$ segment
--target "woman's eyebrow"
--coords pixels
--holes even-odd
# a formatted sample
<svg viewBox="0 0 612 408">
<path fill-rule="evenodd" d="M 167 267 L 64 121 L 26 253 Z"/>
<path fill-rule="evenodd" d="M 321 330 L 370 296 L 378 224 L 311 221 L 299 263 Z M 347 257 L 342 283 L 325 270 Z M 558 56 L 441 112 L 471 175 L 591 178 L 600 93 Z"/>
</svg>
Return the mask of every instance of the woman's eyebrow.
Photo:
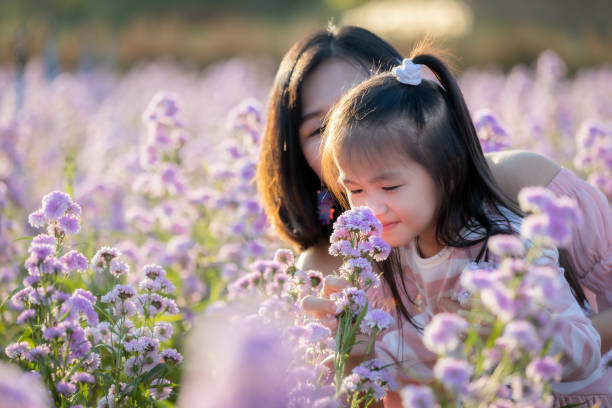
<svg viewBox="0 0 612 408">
<path fill-rule="evenodd" d="M 306 114 L 302 116 L 302 122 L 304 122 L 314 117 L 320 116 L 324 113 L 322 110 L 318 110 Z"/>
</svg>

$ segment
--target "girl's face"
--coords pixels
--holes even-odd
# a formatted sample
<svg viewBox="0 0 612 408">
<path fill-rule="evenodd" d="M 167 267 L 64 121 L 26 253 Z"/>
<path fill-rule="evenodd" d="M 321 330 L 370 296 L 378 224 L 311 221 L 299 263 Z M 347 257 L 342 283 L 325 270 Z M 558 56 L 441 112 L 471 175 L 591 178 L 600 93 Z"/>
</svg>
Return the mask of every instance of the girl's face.
<svg viewBox="0 0 612 408">
<path fill-rule="evenodd" d="M 340 163 L 338 167 L 339 173 L 339 181 L 346 192 L 351 207 L 360 206 L 367 206 L 373 211 L 383 226 L 382 238 L 393 247 L 399 247 L 407 245 L 413 239 L 418 236 L 421 247 L 426 246 L 435 252 L 440 249 L 435 238 L 435 216 L 437 205 L 437 195 L 434 181 L 422 166 L 404 155 L 392 154 L 374 164 L 367 160 L 359 160 L 355 158 L 349 163 Z"/>
<path fill-rule="evenodd" d="M 321 160 L 319 151 L 322 123 L 328 111 L 343 94 L 359 83 L 368 78 L 359 65 L 339 58 L 332 58 L 321 64 L 307 76 L 302 87 L 302 121 L 299 131 L 299 137 L 302 150 L 308 163 L 321 179 Z"/>
</svg>

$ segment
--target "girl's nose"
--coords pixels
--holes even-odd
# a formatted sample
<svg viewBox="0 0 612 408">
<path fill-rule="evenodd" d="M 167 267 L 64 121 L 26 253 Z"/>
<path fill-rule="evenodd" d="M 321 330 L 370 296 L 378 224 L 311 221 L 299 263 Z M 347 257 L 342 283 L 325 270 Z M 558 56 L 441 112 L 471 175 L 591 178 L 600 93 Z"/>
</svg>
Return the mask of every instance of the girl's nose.
<svg viewBox="0 0 612 408">
<path fill-rule="evenodd" d="M 365 205 L 371 209 L 373 211 L 374 215 L 378 216 L 383 214 L 387 211 L 387 207 L 383 201 L 372 199 L 367 199 Z"/>
</svg>

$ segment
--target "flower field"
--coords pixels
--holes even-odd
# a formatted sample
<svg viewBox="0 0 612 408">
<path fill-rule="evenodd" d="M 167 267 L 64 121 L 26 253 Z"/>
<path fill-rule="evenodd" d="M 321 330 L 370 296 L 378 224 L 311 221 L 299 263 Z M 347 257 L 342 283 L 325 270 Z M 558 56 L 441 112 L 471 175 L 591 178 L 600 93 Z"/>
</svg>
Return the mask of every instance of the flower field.
<svg viewBox="0 0 612 408">
<path fill-rule="evenodd" d="M 390 364 L 373 358 L 351 368 L 345 357 L 364 335 L 368 351 L 373 351 L 375 337 L 392 325 L 394 316 L 369 306 L 368 294 L 380 284 L 371 263 L 386 258 L 390 250 L 380 238 L 378 221 L 365 208 L 347 212 L 336 224 L 330 251 L 345 261 L 338 273 L 355 286 L 332 296 L 338 309 L 338 335 L 300 309 L 302 298 L 320 293 L 322 273 L 297 269 L 294 255 L 275 235 L 258 200 L 254 178 L 261 132 L 265 123 L 266 97 L 274 75 L 269 65 L 231 59 L 198 72 L 166 62 L 142 65 L 120 75 L 96 71 L 48 78 L 41 63 L 29 63 L 22 79 L 9 69 L 0 70 L 0 407 L 141 407 L 312 407 L 369 406 L 397 386 Z M 527 190 L 520 196 L 523 209 L 534 213 L 523 222 L 522 235 L 536 244 L 526 249 L 519 239 L 498 239 L 490 248 L 506 262 L 496 271 L 478 267 L 465 274 L 465 288 L 484 294 L 473 301 L 499 318 L 475 321 L 452 314 L 440 314 L 423 332 L 424 343 L 435 358 L 434 383 L 414 385 L 400 390 L 405 406 L 453 406 L 460 400 L 466 407 L 501 400 L 522 400 L 528 406 L 550 406 L 550 383 L 561 375 L 562 366 L 548 354 L 556 323 L 537 308 L 561 293 L 547 272 L 531 264 L 538 256 L 538 244 L 565 245 L 573 223 L 580 221 L 572 202 L 556 200 L 541 189 Z M 568 78 L 563 61 L 547 51 L 530 67 L 519 65 L 508 73 L 470 69 L 459 77 L 485 152 L 518 148 L 537 151 L 572 169 L 612 199 L 612 73 L 610 66 L 585 69 Z M 523 392 L 519 397 L 506 390 L 519 380 Z M 484 339 L 476 326 L 487 326 Z M 521 298 L 508 307 L 508 299 Z"/>
</svg>

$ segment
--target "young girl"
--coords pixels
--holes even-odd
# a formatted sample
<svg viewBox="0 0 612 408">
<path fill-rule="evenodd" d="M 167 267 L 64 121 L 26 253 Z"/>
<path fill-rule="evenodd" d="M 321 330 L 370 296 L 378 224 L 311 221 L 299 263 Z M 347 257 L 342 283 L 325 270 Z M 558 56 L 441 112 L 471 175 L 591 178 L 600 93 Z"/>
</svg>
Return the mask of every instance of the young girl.
<svg viewBox="0 0 612 408">
<path fill-rule="evenodd" d="M 417 307 L 428 317 L 446 309 L 445 300 L 457 290 L 461 272 L 468 263 L 487 259 L 486 244 L 489 237 L 496 234 L 516 233 L 520 223 L 520 212 L 515 203 L 507 198 L 496 184 L 483 154 L 468 110 L 456 82 L 444 64 L 434 56 L 420 53 L 390 72 L 377 75 L 348 92 L 330 112 L 323 148 L 322 163 L 324 180 L 337 197 L 345 197 L 351 206 L 369 206 L 383 225 L 382 237 L 392 246 L 400 249 L 403 273 L 398 276 L 384 272 L 387 294 L 397 304 L 403 304 L 413 316 Z M 562 381 L 554 387 L 557 403 L 563 405 L 586 401 L 591 404 L 598 399 L 601 406 L 612 407 L 612 396 L 609 389 L 612 373 L 600 370 L 600 337 L 571 294 L 570 287 L 558 270 L 568 295 L 553 307 L 552 312 L 562 316 L 562 327 L 554 341 L 562 355 Z M 388 334 L 391 338 L 378 349 L 388 353 L 401 341 L 407 342 L 406 347 L 417 359 L 426 360 L 432 356 L 424 352 L 412 325 L 405 325 L 405 329 Z M 427 66 L 438 79 L 439 84 L 421 78 L 421 64 Z M 412 305 L 405 298 L 413 300 L 420 298 L 421 304 Z M 401 296 L 398 283 L 402 285 L 406 296 Z"/>
<path fill-rule="evenodd" d="M 328 254 L 332 221 L 329 216 L 329 208 L 324 205 L 331 196 L 322 190 L 319 144 L 323 120 L 331 106 L 348 90 L 378 71 L 388 71 L 401 60 L 401 56 L 390 44 L 367 30 L 357 27 L 330 27 L 326 30 L 318 31 L 296 42 L 282 59 L 270 94 L 267 121 L 263 136 L 257 174 L 257 181 L 261 199 L 271 222 L 280 235 L 300 251 L 299 266 L 304 269 L 317 269 L 327 275 L 339 267 L 339 259 Z M 583 224 L 576 232 L 568 252 L 568 261 L 576 275 L 567 270 L 568 279 L 578 291 L 580 287 L 577 281 L 591 294 L 591 306 L 598 312 L 608 311 L 593 317 L 593 321 L 604 339 L 605 351 L 612 345 L 612 244 L 612 216 L 606 198 L 592 186 L 544 157 L 531 152 L 507 151 L 486 154 L 487 161 L 495 180 L 507 196 L 515 200 L 520 189 L 528 185 L 543 185 L 560 195 L 567 195 L 577 201 L 584 215 Z M 339 215 L 341 208 L 335 204 L 333 217 Z"/>
</svg>

